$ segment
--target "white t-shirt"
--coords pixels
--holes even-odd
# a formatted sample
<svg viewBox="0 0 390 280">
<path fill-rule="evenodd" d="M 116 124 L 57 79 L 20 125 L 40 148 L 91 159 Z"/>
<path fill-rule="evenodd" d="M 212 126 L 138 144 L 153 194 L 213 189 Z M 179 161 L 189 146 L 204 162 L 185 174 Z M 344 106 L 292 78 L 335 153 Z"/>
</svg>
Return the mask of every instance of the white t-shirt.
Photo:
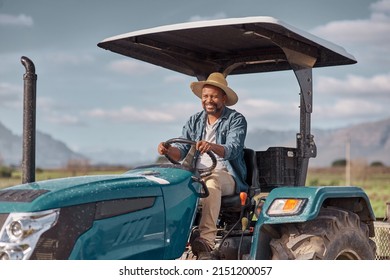
<svg viewBox="0 0 390 280">
<path fill-rule="evenodd" d="M 216 144 L 216 129 L 218 122 L 219 124 L 219 119 L 218 121 L 211 125 L 206 120 L 206 125 L 203 140 L 212 143 Z M 202 169 L 210 167 L 212 165 L 212 161 L 210 157 L 207 153 L 205 153 L 199 157 L 197 161 L 197 168 Z M 223 159 L 217 155 L 215 154 L 217 161 L 217 165 L 215 169 L 217 170 L 224 169 L 226 168 L 223 163 Z"/>
</svg>

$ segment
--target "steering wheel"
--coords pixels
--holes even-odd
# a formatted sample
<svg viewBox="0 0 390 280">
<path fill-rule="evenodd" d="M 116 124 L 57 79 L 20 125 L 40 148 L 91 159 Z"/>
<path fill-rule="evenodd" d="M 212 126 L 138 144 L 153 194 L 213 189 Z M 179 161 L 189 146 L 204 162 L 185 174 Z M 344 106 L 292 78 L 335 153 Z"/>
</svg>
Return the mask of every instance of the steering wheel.
<svg viewBox="0 0 390 280">
<path fill-rule="evenodd" d="M 196 182 L 201 184 L 202 186 L 203 192 L 197 194 L 200 198 L 204 198 L 208 196 L 209 195 L 209 191 L 205 183 L 201 178 L 207 176 L 211 174 L 212 170 L 214 170 L 217 164 L 217 160 L 214 153 L 210 151 L 206 152 L 210 157 L 212 161 L 212 165 L 209 167 L 201 169 L 198 169 L 199 175 L 199 177 L 195 176 L 192 176 L 192 179 Z M 175 138 L 165 141 L 165 145 L 170 145 L 174 143 L 178 143 L 187 144 L 194 146 L 196 145 L 196 141 L 194 141 L 182 138 Z M 171 163 L 175 164 L 179 164 L 181 163 L 171 158 L 166 154 L 165 156 Z"/>
<path fill-rule="evenodd" d="M 209 152 L 206 152 L 209 156 L 211 158 L 212 162 L 211 166 L 205 168 L 199 169 L 198 168 L 198 173 L 199 171 L 201 177 L 203 177 L 211 174 L 212 170 L 214 170 L 217 164 L 217 160 L 215 154 L 211 151 L 207 151 Z M 172 144 L 175 143 L 188 144 L 194 146 L 196 145 L 196 141 L 194 141 L 182 138 L 174 138 L 168 140 L 164 142 L 167 146 Z M 165 155 L 165 156 L 171 163 L 176 164 L 181 164 L 181 163 L 171 158 L 166 154 Z"/>
</svg>

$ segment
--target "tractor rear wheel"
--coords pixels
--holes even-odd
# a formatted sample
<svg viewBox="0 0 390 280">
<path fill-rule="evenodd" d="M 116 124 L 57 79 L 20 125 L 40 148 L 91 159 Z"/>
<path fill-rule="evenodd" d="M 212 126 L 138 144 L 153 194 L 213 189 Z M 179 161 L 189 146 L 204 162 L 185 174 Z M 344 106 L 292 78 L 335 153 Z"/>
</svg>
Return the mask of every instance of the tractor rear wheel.
<svg viewBox="0 0 390 280">
<path fill-rule="evenodd" d="M 352 212 L 337 208 L 322 208 L 318 216 L 314 219 L 306 222 L 282 225 L 281 230 L 281 237 L 278 239 L 272 239 L 270 243 L 272 254 L 272 259 L 280 259 L 284 260 L 291 259 L 298 259 L 311 260 L 315 259 L 332 260 L 360 260 L 358 259 L 369 260 L 375 258 L 375 243 L 369 239 L 369 233 L 368 225 L 361 222 L 359 216 Z"/>
</svg>

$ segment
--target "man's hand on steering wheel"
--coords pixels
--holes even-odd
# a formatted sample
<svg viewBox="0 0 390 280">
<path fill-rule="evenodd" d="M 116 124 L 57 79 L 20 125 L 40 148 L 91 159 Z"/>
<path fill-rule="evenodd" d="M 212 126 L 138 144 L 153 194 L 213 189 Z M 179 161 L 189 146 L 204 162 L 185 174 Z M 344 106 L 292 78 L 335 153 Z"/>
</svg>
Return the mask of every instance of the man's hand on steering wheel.
<svg viewBox="0 0 390 280">
<path fill-rule="evenodd" d="M 157 150 L 160 155 L 164 155 L 169 161 L 177 165 L 180 158 L 180 151 L 176 148 L 172 146 L 171 145 L 169 142 L 161 142 L 158 146 Z"/>
<path fill-rule="evenodd" d="M 159 142 L 158 148 L 158 150 L 157 148 L 159 154 L 161 155 L 165 155 L 167 154 L 170 147 L 170 144 L 168 144 L 165 142 L 161 142 L 160 144 Z"/>
<path fill-rule="evenodd" d="M 176 143 L 186 144 L 191 145 L 196 147 L 196 148 L 201 154 L 206 153 L 209 155 L 212 161 L 212 166 L 202 169 L 198 169 L 198 172 L 203 176 L 210 174 L 213 169 L 217 166 L 217 160 L 214 153 L 211 150 L 211 143 L 204 141 L 198 141 L 198 142 L 186 139 L 180 138 L 174 138 L 161 143 L 160 143 L 158 147 L 158 151 L 161 155 L 165 155 L 165 156 L 171 163 L 175 164 L 179 164 L 180 156 L 180 150 L 176 147 L 170 145 Z"/>
<path fill-rule="evenodd" d="M 180 138 L 175 138 L 166 141 L 159 144 L 158 148 L 158 152 L 166 157 L 171 163 L 176 164 L 180 164 L 179 159 L 180 161 L 180 150 L 176 147 L 170 145 L 173 143 L 178 143 L 191 145 L 196 147 L 197 151 L 198 149 L 200 153 L 207 153 L 210 157 L 212 161 L 212 166 L 198 170 L 200 177 L 192 176 L 193 180 L 201 184 L 204 192 L 198 193 L 198 197 L 208 197 L 209 193 L 208 189 L 205 183 L 201 178 L 207 176 L 211 174 L 212 170 L 214 170 L 217 164 L 217 160 L 215 154 L 211 150 L 211 144 L 205 141 L 201 141 L 197 142 L 186 139 Z"/>
<path fill-rule="evenodd" d="M 212 144 L 206 141 L 202 140 L 197 142 L 196 143 L 196 150 L 197 150 L 202 154 L 206 153 L 210 151 L 212 151 Z"/>
</svg>

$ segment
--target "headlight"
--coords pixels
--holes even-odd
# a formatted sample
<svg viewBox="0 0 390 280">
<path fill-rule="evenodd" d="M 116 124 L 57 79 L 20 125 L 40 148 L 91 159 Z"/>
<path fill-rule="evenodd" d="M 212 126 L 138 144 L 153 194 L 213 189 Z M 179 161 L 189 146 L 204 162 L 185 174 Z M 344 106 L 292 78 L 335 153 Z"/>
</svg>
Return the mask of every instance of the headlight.
<svg viewBox="0 0 390 280">
<path fill-rule="evenodd" d="M 2 249 L 2 250 L 0 253 L 0 260 L 22 260 L 24 255 L 22 249 L 17 247 L 14 248 L 10 247 Z"/>
<path fill-rule="evenodd" d="M 300 214 L 304 207 L 306 200 L 307 199 L 288 198 L 285 198 L 281 199 L 275 199 L 271 204 L 271 205 L 267 211 L 268 216 L 287 216 L 296 215 Z"/>
<path fill-rule="evenodd" d="M 56 224 L 59 214 L 59 209 L 54 209 L 40 212 L 24 213 L 10 213 L 8 217 L 0 231 L 0 259 L 4 260 L 8 259 L 12 260 L 19 259 L 28 259 L 32 254 L 41 235 Z"/>
<path fill-rule="evenodd" d="M 25 238 L 32 234 L 37 232 L 43 229 L 43 225 L 44 225 L 43 221 L 37 222 L 34 218 L 34 220 L 24 218 L 11 222 L 7 230 L 8 235 L 11 240 L 20 240 Z"/>
<path fill-rule="evenodd" d="M 15 239 L 20 238 L 23 234 L 23 226 L 21 222 L 19 221 L 15 221 L 11 223 L 9 227 L 10 238 L 14 237 Z"/>
</svg>

